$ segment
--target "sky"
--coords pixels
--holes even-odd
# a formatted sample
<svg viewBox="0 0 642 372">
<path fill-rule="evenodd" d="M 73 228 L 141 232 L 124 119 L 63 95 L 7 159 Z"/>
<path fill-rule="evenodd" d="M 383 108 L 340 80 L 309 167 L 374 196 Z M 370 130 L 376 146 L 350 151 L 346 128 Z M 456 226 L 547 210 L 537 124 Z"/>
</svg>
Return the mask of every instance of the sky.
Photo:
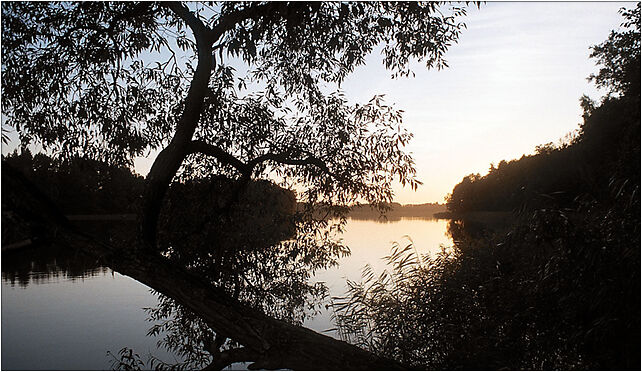
<svg viewBox="0 0 642 372">
<path fill-rule="evenodd" d="M 423 63 L 413 63 L 414 77 L 393 79 L 382 63 L 382 56 L 375 52 L 345 80 L 341 87 L 350 103 L 365 103 L 378 94 L 384 94 L 386 102 L 404 111 L 404 125 L 415 136 L 406 149 L 414 155 L 418 179 L 424 183 L 415 191 L 395 185 L 395 201 L 404 204 L 434 202 L 443 202 L 445 197 L 462 178 L 471 173 L 486 174 L 491 163 L 515 159 L 534 152 L 535 146 L 550 142 L 556 143 L 569 132 L 577 130 L 581 121 L 580 97 L 585 93 L 595 100 L 605 94 L 585 79 L 599 68 L 589 58 L 590 46 L 604 42 L 611 30 L 618 28 L 622 20 L 617 9 L 635 6 L 632 2 L 489 2 L 478 7 L 470 6 L 466 17 L 462 19 L 467 25 L 458 42 L 445 55 L 450 67 L 442 70 L 427 70 Z M 134 162 L 136 173 L 147 175 L 157 151 L 147 158 L 137 158 Z M 3 154 L 13 150 L 15 146 L 3 146 Z"/>
<path fill-rule="evenodd" d="M 394 103 L 396 108 L 404 110 L 404 125 L 415 137 L 406 149 L 414 154 L 418 179 L 424 183 L 415 191 L 395 185 L 395 200 L 403 204 L 413 203 L 440 202 L 464 176 L 473 173 L 487 174 L 490 164 L 514 159 L 534 152 L 535 146 L 549 142 L 556 142 L 566 134 L 577 129 L 581 121 L 580 98 L 584 93 L 595 99 L 605 94 L 585 79 L 599 68 L 589 59 L 590 47 L 606 40 L 611 30 L 619 27 L 622 19 L 617 10 L 623 6 L 630 8 L 634 3 L 610 2 L 573 2 L 491 3 L 470 7 L 464 21 L 467 27 L 460 36 L 459 43 L 451 47 L 445 55 L 450 67 L 443 70 L 428 70 L 418 62 L 413 68 L 415 77 L 392 80 L 382 64 L 380 55 L 373 55 L 348 78 L 342 87 L 347 97 L 355 102 L 365 102 L 376 94 L 385 94 L 386 103 Z"/>
</svg>

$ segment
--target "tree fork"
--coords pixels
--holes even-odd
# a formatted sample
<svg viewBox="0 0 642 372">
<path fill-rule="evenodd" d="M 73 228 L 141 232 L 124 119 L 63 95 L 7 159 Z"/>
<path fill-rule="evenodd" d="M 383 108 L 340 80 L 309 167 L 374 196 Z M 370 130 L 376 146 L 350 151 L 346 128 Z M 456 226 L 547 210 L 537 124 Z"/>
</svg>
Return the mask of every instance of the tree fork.
<svg viewBox="0 0 642 372">
<path fill-rule="evenodd" d="M 197 67 L 191 82 L 185 101 L 185 107 L 179 120 L 175 134 L 169 145 L 158 154 L 147 176 L 144 196 L 140 230 L 145 250 L 156 250 L 156 237 L 158 221 L 163 199 L 168 189 L 172 179 L 176 174 L 189 151 L 189 147 L 200 117 L 213 67 L 212 50 L 213 38 L 206 26 L 185 8 L 182 4 L 171 3 L 166 5 L 171 9 L 189 25 L 193 32 L 197 43 L 198 55 Z"/>
</svg>

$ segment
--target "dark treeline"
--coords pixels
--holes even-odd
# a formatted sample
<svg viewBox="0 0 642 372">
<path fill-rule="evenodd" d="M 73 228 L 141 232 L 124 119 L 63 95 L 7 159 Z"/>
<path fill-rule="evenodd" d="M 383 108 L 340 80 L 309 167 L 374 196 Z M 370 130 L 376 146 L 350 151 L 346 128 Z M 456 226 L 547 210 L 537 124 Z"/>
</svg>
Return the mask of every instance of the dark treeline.
<svg viewBox="0 0 642 372">
<path fill-rule="evenodd" d="M 76 157 L 62 161 L 41 153 L 33 155 L 26 147 L 2 158 L 3 173 L 19 173 L 36 186 L 63 214 L 72 215 L 130 214 L 135 213 L 140 204 L 141 195 L 145 180 L 124 167 L 112 166 L 100 161 L 80 157 Z M 2 188 L 2 241 L 3 249 L 24 242 L 28 245 L 50 244 L 41 240 L 45 235 L 41 227 L 26 220 L 9 206 L 13 197 L 14 189 Z M 132 236 L 137 228 L 133 223 L 104 222 L 98 223 L 82 223 L 83 228 L 106 238 Z"/>
<path fill-rule="evenodd" d="M 632 80 L 626 83 L 626 89 L 604 98 L 601 103 L 597 103 L 584 96 L 581 101 L 584 112 L 578 135 L 556 145 L 550 143 L 538 146 L 534 155 L 524 155 L 520 159 L 500 162 L 496 168 L 492 163 L 488 175 L 472 174 L 464 177 L 447 198 L 447 209 L 455 214 L 476 211 L 508 211 L 553 206 L 563 208 L 577 207 L 581 197 L 605 202 L 611 193 L 640 183 L 640 131 L 639 64 L 631 68 L 637 68 L 638 74 L 630 74 Z"/>
<path fill-rule="evenodd" d="M 515 211 L 507 227 L 488 228 L 465 219 L 451 221 L 448 228 L 455 245 L 435 256 L 419 256 L 413 246 L 395 246 L 388 260 L 391 268 L 378 276 L 366 271 L 362 283 L 351 283 L 348 295 L 335 303 L 335 319 L 347 339 L 373 351 L 419 369 L 498 370 L 502 369 L 569 370 L 638 370 L 640 366 L 640 3 L 636 8 L 622 11 L 625 31 L 613 32 L 605 42 L 594 47 L 591 56 L 600 61 L 601 71 L 590 78 L 599 85 L 609 88 L 610 94 L 599 103 L 583 98 L 584 120 L 578 137 L 562 146 L 541 145 L 537 154 L 509 162 L 502 162 L 485 176 L 469 176 L 456 186 L 448 201 L 449 210 L 464 217 L 472 211 Z"/>
<path fill-rule="evenodd" d="M 144 178 L 131 172 L 128 168 L 108 165 L 104 162 L 87 158 L 77 157 L 65 160 L 59 160 L 42 153 L 32 154 L 28 148 L 22 148 L 19 153 L 17 150 L 7 156 L 3 156 L 3 165 L 8 165 L 20 172 L 32 182 L 38 185 L 42 192 L 46 195 L 66 214 L 95 214 L 118 213 L 133 213 L 139 204 L 144 184 Z"/>
<path fill-rule="evenodd" d="M 242 187 L 236 182 L 222 176 L 180 179 L 173 183 L 164 204 L 160 232 L 174 247 L 191 247 L 190 252 L 195 250 L 196 242 L 227 246 L 231 244 L 243 246 L 266 246 L 290 237 L 294 234 L 293 217 L 296 208 L 294 194 L 267 181 L 251 181 Z M 41 153 L 34 155 L 26 148 L 3 157 L 3 166 L 11 168 L 21 173 L 52 201 L 61 212 L 70 215 L 136 214 L 141 206 L 144 178 L 132 172 L 127 168 L 110 165 L 104 162 L 81 157 L 75 157 L 62 161 Z M 136 225 L 130 220 L 121 220 L 116 216 L 113 221 L 94 222 L 90 220 L 75 222 L 83 228 L 107 239 L 124 238 L 133 239 L 136 232 Z M 3 208 L 3 245 L 27 239 L 37 242 L 40 234 L 28 224 L 14 221 L 18 216 Z M 188 216 L 199 215 L 199 223 L 192 223 Z M 171 225 L 173 233 L 168 234 Z M 220 228 L 213 229 L 213 224 Z"/>
</svg>

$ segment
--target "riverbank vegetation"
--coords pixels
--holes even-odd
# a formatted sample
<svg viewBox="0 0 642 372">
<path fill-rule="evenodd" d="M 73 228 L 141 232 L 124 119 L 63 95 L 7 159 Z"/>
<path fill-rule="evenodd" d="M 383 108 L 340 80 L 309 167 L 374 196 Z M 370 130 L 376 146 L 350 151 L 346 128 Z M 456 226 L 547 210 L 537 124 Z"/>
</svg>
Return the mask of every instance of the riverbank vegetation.
<svg viewBox="0 0 642 372">
<path fill-rule="evenodd" d="M 453 221 L 448 226 L 455 245 L 435 257 L 419 256 L 412 245 L 395 246 L 389 258 L 389 270 L 379 275 L 366 269 L 363 282 L 350 283 L 351 289 L 345 298 L 335 299 L 335 319 L 345 338 L 376 353 L 420 369 L 595 369 L 638 370 L 640 365 L 640 4 L 634 9 L 622 10 L 624 31 L 613 32 L 605 42 L 594 47 L 591 56 L 601 64 L 601 70 L 590 79 L 610 90 L 599 103 L 582 96 L 584 120 L 577 135 L 557 146 L 549 144 L 538 147 L 536 154 L 500 164 L 485 176 L 471 175 L 455 186 L 447 204 L 449 211 L 460 213 L 476 211 L 511 211 L 515 222 L 503 233 L 471 228 L 469 220 Z"/>
<path fill-rule="evenodd" d="M 423 60 L 428 67 L 447 67 L 443 53 L 458 40 L 466 10 L 458 5 L 373 2 L 222 3 L 215 6 L 198 3 L 50 3 L 12 2 L 2 3 L 2 89 L 4 123 L 16 130 L 25 150 L 3 158 L 2 185 L 3 244 L 31 237 L 90 255 L 94 267 L 109 267 L 157 291 L 160 304 L 147 310 L 160 345 L 182 358 L 172 363 L 152 357 L 145 361 L 125 346 L 114 358 L 114 369 L 220 369 L 238 362 L 259 369 L 639 369 L 640 351 L 640 7 L 622 11 L 625 27 L 591 50 L 602 69 L 590 79 L 610 93 L 598 102 L 582 96 L 584 120 L 577 133 L 557 145 L 540 145 L 535 154 L 493 166 L 487 176 L 470 175 L 454 188 L 445 205 L 452 214 L 513 213 L 510 225 L 490 230 L 471 220 L 453 220 L 448 227 L 455 245 L 432 257 L 419 255 L 412 245 L 396 245 L 388 258 L 390 270 L 379 275 L 367 269 L 362 283 L 352 283 L 347 297 L 333 301 L 334 318 L 346 343 L 302 327 L 304 320 L 316 312 L 327 288 L 309 281 L 316 271 L 329 268 L 350 251 L 331 234 L 341 229 L 351 205 L 361 201 L 382 212 L 392 207 L 392 182 L 417 188 L 414 160 L 403 148 L 413 136 L 401 126 L 401 113 L 378 96 L 363 104 L 351 104 L 337 88 L 381 44 L 384 64 L 395 76 L 409 76 L 411 60 Z M 66 214 L 134 214 L 134 219 L 96 226 L 71 220 Z M 135 157 L 159 151 L 145 179 L 130 172 Z M 12 280 L 24 283 L 25 267 L 18 262 Z M 49 155 L 29 153 L 27 145 L 36 145 Z M 431 211 L 442 206 L 431 204 L 408 208 Z M 233 69 L 232 63 L 243 64 L 247 71 Z"/>
</svg>

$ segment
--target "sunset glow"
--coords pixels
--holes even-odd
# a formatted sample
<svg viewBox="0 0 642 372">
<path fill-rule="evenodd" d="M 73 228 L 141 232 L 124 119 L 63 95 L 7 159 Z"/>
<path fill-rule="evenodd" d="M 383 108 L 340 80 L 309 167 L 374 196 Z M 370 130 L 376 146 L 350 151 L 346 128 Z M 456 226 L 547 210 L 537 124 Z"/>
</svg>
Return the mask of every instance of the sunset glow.
<svg viewBox="0 0 642 372">
<path fill-rule="evenodd" d="M 486 174 L 491 163 L 517 158 L 533 152 L 536 145 L 557 141 L 567 133 L 576 129 L 581 120 L 581 110 L 578 100 L 584 93 L 595 99 L 603 95 L 585 78 L 597 69 L 589 57 L 589 47 L 599 43 L 622 22 L 617 9 L 632 4 L 617 2 L 567 3 L 486 3 L 479 8 L 470 7 L 465 21 L 467 25 L 458 44 L 451 47 L 446 56 L 450 67 L 444 70 L 428 70 L 419 62 L 414 67 L 415 77 L 393 80 L 380 62 L 380 55 L 374 54 L 350 76 L 342 88 L 356 102 L 365 102 L 375 94 L 385 94 L 386 101 L 405 111 L 404 124 L 415 136 L 408 148 L 414 155 L 419 179 L 425 184 L 415 192 L 407 188 L 396 187 L 396 202 L 405 203 L 443 202 L 444 197 L 465 176 L 471 173 Z"/>
</svg>

